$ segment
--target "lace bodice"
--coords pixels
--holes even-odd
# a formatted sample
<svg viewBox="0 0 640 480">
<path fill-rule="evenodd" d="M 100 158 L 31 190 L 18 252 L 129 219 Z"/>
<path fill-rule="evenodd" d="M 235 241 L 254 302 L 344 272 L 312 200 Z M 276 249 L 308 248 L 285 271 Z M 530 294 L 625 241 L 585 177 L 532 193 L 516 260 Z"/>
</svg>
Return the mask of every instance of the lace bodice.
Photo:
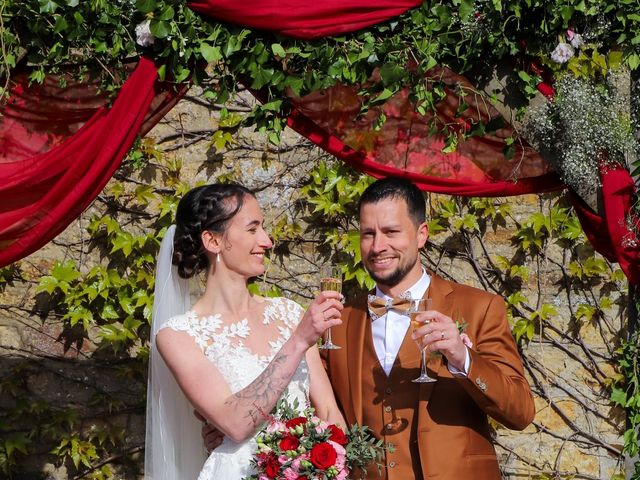
<svg viewBox="0 0 640 480">
<path fill-rule="evenodd" d="M 263 354 L 251 350 L 249 340 L 253 340 L 255 345 L 256 338 L 252 338 L 251 328 L 247 319 L 226 324 L 219 313 L 199 318 L 193 310 L 172 318 L 162 327 L 185 332 L 191 336 L 209 360 L 215 365 L 226 380 L 232 392 L 236 393 L 246 387 L 261 374 L 296 327 L 302 316 L 303 308 L 295 302 L 281 297 L 266 299 L 266 304 L 261 324 L 271 326 L 272 337 L 257 343 L 269 343 Z M 249 461 L 256 447 L 254 438 L 237 445 L 226 437 L 223 444 L 212 452 L 203 468 L 198 480 L 211 480 L 221 478 L 239 478 L 253 473 L 249 467 Z M 288 400 L 292 403 L 295 398 L 302 407 L 308 403 L 309 379 L 308 366 L 303 358 L 295 373 L 286 392 Z"/>
</svg>

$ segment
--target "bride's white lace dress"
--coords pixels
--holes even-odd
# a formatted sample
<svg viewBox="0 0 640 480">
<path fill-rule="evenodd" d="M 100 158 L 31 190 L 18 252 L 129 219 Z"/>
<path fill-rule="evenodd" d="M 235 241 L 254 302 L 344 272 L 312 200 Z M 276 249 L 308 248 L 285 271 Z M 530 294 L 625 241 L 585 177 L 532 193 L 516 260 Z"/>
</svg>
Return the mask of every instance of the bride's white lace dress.
<svg viewBox="0 0 640 480">
<path fill-rule="evenodd" d="M 185 332 L 192 336 L 207 357 L 218 369 L 225 378 L 232 392 L 236 393 L 251 384 L 269 364 L 284 342 L 288 339 L 302 317 L 303 309 L 299 304 L 284 298 L 269 298 L 267 302 L 262 320 L 263 325 L 271 325 L 272 338 L 261 338 L 251 337 L 252 333 L 247 319 L 229 324 L 224 324 L 219 314 L 199 318 L 193 311 L 172 318 L 162 327 Z M 225 436 L 223 443 L 210 454 L 201 471 L 198 480 L 237 480 L 254 473 L 249 463 L 256 449 L 255 437 L 237 444 Z M 296 399 L 303 409 L 308 402 L 309 376 L 307 362 L 303 359 L 297 369 L 286 392 L 290 404 Z M 249 347 L 253 344 L 265 347 L 263 351 L 256 353 Z"/>
</svg>

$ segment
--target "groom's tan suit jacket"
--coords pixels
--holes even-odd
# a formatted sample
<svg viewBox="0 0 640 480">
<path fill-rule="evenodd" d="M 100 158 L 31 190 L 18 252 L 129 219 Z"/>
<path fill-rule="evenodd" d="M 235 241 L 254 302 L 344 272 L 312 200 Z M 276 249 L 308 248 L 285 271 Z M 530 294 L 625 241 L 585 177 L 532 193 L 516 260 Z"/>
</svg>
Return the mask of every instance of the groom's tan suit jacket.
<svg viewBox="0 0 640 480">
<path fill-rule="evenodd" d="M 410 381 L 419 375 L 420 361 L 419 350 L 411 338 L 409 328 L 389 376 L 383 372 L 374 350 L 366 295 L 357 299 L 342 312 L 343 325 L 332 328 L 333 340 L 343 349 L 324 351 L 327 370 L 338 402 L 346 417 L 347 422 L 368 425 L 377 437 L 384 441 L 386 449 L 381 478 L 376 468 L 369 468 L 367 479 L 409 480 L 414 479 L 500 480 L 500 474 L 489 427 L 488 415 L 507 428 L 522 430 L 533 421 L 535 410 L 530 388 L 524 376 L 522 363 L 508 324 L 504 302 L 500 297 L 432 275 L 428 294 L 432 299 L 433 308 L 454 319 L 468 323 L 465 331 L 473 343 L 470 353 L 470 365 L 467 377 L 459 378 L 451 374 L 443 356 L 432 356 L 428 363 L 429 374 L 439 377 L 436 383 L 417 384 Z"/>
</svg>

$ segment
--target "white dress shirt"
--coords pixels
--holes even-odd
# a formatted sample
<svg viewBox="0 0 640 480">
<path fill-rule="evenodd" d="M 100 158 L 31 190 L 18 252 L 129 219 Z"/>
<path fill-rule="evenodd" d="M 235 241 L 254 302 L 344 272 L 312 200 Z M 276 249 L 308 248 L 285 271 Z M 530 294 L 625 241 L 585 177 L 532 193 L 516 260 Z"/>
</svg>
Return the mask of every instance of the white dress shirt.
<svg viewBox="0 0 640 480">
<path fill-rule="evenodd" d="M 391 310 L 387 313 L 372 321 L 372 332 L 374 348 L 380 364 L 388 377 L 411 322 L 410 321 L 410 316 Z M 423 268 L 423 273 L 419 280 L 406 291 L 409 292 L 408 298 L 417 299 L 423 297 L 430 285 L 431 279 Z M 460 371 L 451 366 L 448 367 L 450 372 L 455 375 L 466 376 L 469 368 L 470 358 L 467 350 L 465 360 L 464 371 Z M 392 298 L 385 294 L 376 286 L 376 296 L 384 300 Z"/>
<path fill-rule="evenodd" d="M 380 363 L 387 376 L 390 374 L 394 362 L 410 324 L 410 316 L 390 310 L 384 315 L 372 322 L 372 330 L 373 342 L 376 353 Z M 430 285 L 431 280 L 429 275 L 424 270 L 421 278 L 411 287 L 407 291 L 410 293 L 409 298 L 422 298 Z M 382 299 L 387 300 L 392 298 L 384 294 L 376 285 L 376 295 Z"/>
</svg>

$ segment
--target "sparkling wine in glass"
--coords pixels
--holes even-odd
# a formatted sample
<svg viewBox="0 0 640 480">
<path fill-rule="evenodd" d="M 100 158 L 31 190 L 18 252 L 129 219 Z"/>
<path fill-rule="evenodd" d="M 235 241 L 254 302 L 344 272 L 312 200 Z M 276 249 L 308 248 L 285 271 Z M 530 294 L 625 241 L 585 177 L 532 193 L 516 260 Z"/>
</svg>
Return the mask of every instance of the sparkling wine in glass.
<svg viewBox="0 0 640 480">
<path fill-rule="evenodd" d="M 425 299 L 412 299 L 411 302 L 410 312 L 411 324 L 414 331 L 426 324 L 429 321 L 421 321 L 416 318 L 421 314 L 432 309 L 432 301 L 429 297 Z M 412 380 L 413 382 L 420 383 L 426 383 L 435 382 L 438 380 L 429 376 L 426 369 L 427 359 L 427 349 L 420 344 L 418 344 L 421 355 L 421 371 L 420 376 Z"/>
<path fill-rule="evenodd" d="M 342 272 L 339 266 L 323 266 L 320 270 L 320 291 L 335 291 L 341 294 L 342 284 Z M 333 344 L 331 334 L 331 328 L 326 329 L 326 337 L 324 343 L 318 348 L 323 349 L 339 349 L 342 347 Z"/>
</svg>

